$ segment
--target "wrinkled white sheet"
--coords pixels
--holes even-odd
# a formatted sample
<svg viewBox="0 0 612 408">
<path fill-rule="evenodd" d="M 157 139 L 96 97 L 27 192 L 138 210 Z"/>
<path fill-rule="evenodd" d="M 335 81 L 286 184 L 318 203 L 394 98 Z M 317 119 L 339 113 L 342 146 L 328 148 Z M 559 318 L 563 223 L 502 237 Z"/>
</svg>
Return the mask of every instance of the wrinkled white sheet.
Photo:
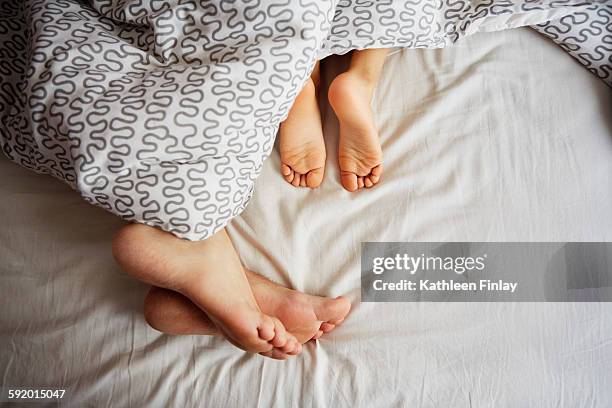
<svg viewBox="0 0 612 408">
<path fill-rule="evenodd" d="M 384 182 L 372 190 L 352 195 L 341 189 L 335 164 L 336 122 L 328 107 L 325 122 L 329 169 L 323 186 L 314 192 L 292 189 L 278 174 L 278 152 L 267 161 L 248 210 L 230 224 L 230 234 L 247 266 L 279 282 L 312 293 L 350 296 L 354 303 L 352 315 L 332 335 L 306 347 L 302 356 L 284 363 L 243 354 L 222 340 L 193 336 L 171 337 L 146 327 L 140 307 L 147 288 L 121 272 L 112 260 L 109 240 L 122 223 L 118 218 L 90 205 L 58 181 L 31 172 L 0 158 L 0 371 L 3 386 L 67 386 L 70 406 L 192 406 L 417 407 L 518 406 L 607 407 L 612 405 L 612 304 L 501 303 L 359 304 L 359 245 L 361 241 L 611 241 L 612 237 L 612 91 L 568 55 L 532 30 L 520 30 L 471 36 L 448 50 L 403 50 L 390 56 L 374 102 L 386 159 Z"/>
</svg>

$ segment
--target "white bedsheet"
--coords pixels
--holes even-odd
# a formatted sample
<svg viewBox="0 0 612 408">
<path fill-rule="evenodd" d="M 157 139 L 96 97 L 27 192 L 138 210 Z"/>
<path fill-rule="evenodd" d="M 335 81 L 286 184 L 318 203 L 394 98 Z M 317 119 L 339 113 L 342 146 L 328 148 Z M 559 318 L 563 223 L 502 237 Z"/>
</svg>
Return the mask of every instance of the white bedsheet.
<svg viewBox="0 0 612 408">
<path fill-rule="evenodd" d="M 147 287 L 121 272 L 111 258 L 110 239 L 123 222 L 84 201 L 58 181 L 32 173 L 0 158 L 0 366 L 3 386 L 66 386 L 68 406 L 355 407 L 527 407 L 612 407 L 612 304 L 505 303 L 437 303 L 359 304 L 359 246 L 361 241 L 612 241 L 612 91 L 552 43 L 527 29 L 471 36 L 450 50 L 400 51 L 390 56 L 374 102 L 385 158 L 385 176 L 380 186 L 356 195 L 341 190 L 335 165 L 337 123 L 328 107 L 325 123 L 329 167 L 323 187 L 313 192 L 291 188 L 278 174 L 279 158 L 276 152 L 266 165 L 249 208 L 228 229 L 246 265 L 265 276 L 307 292 L 333 296 L 344 294 L 353 300 L 353 312 L 341 327 L 315 344 L 309 344 L 301 356 L 284 363 L 245 354 L 222 340 L 196 336 L 170 337 L 147 327 L 140 310 Z"/>
</svg>

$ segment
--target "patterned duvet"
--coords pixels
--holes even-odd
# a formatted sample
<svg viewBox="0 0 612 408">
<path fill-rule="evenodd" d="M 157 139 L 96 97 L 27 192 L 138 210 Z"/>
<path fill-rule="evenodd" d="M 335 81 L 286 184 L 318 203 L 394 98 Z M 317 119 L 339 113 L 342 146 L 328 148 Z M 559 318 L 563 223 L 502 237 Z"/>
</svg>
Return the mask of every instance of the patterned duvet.
<svg viewBox="0 0 612 408">
<path fill-rule="evenodd" d="M 15 162 L 39 173 L 49 174 L 69 184 L 87 200 L 127 220 L 153 225 L 189 240 L 205 239 L 243 211 L 253 192 L 254 182 L 274 145 L 275 134 L 317 60 L 356 49 L 379 47 L 445 47 L 472 33 L 530 26 L 559 44 L 595 75 L 612 84 L 612 1 L 593 2 L 561 1 L 434 0 L 426 1 L 371 0 L 317 1 L 304 0 L 230 1 L 208 0 L 27 0 L 23 2 L 0 0 L 0 144 L 5 155 Z"/>
</svg>

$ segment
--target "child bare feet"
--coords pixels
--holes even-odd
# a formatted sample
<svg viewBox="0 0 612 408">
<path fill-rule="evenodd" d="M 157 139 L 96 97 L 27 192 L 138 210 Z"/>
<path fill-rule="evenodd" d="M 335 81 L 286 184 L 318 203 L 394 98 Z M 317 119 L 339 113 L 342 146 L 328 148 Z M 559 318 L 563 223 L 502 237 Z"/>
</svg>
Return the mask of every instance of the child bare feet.
<svg viewBox="0 0 612 408">
<path fill-rule="evenodd" d="M 334 299 L 309 295 L 281 286 L 247 270 L 247 277 L 257 301 L 264 313 L 279 318 L 284 325 L 296 338 L 298 342 L 303 343 L 311 339 L 317 339 L 323 334 L 331 331 L 344 320 L 350 309 L 350 303 L 344 296 Z M 214 325 L 201 310 L 185 297 L 175 292 L 154 287 L 150 291 L 145 301 L 145 317 L 150 325 L 160 331 L 175 334 L 200 334 L 205 335 L 218 334 Z M 275 350 L 275 358 L 283 359 L 289 357 Z"/>
<path fill-rule="evenodd" d="M 326 155 L 322 127 L 322 122 L 317 100 L 318 76 L 318 63 L 313 75 L 307 82 L 294 103 L 287 118 L 280 126 L 279 139 L 279 146 L 281 161 L 281 173 L 287 182 L 295 186 L 314 188 L 318 187 L 323 180 Z"/>
<path fill-rule="evenodd" d="M 336 77 L 331 83 L 328 95 L 330 104 L 334 110 L 339 121 L 339 134 L 338 157 L 342 185 L 348 191 L 353 192 L 364 187 L 369 188 L 375 185 L 380 179 L 382 172 L 382 152 L 377 130 L 375 126 L 370 105 L 372 96 L 372 83 L 349 70 Z"/>
<path fill-rule="evenodd" d="M 387 51 L 378 49 L 372 49 L 353 52 L 350 69 L 336 77 L 330 85 L 328 93 L 329 102 L 339 120 L 340 130 L 338 152 L 338 159 L 343 187 L 347 190 L 352 192 L 364 188 L 369 188 L 378 183 L 383 172 L 381 147 L 371 108 L 371 101 L 384 61 Z"/>
<path fill-rule="evenodd" d="M 244 271 L 231 243 L 224 229 L 205 241 L 193 242 L 182 240 L 169 233 L 141 224 L 131 224 L 121 229 L 113 241 L 113 253 L 120 266 L 128 273 L 150 284 L 178 292 L 188 298 L 203 311 L 225 337 L 233 344 L 247 351 L 272 354 L 275 349 L 287 355 L 299 353 L 299 343 L 292 334 L 288 333 L 282 323 L 276 318 L 262 313 L 254 297 Z"/>
</svg>

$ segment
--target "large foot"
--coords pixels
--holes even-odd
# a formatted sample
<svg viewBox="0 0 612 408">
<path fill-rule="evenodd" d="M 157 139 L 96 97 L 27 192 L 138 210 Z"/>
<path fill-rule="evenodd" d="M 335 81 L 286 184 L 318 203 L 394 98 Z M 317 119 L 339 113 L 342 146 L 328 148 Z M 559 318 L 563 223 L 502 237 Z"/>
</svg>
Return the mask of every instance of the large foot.
<svg viewBox="0 0 612 408">
<path fill-rule="evenodd" d="M 205 241 L 193 242 L 185 241 L 158 229 L 139 224 L 131 224 L 121 229 L 113 242 L 113 254 L 120 265 L 125 271 L 150 284 L 170 289 L 188 298 L 204 312 L 222 334 L 233 344 L 246 351 L 262 353 L 282 353 L 288 355 L 298 353 L 301 348 L 294 336 L 286 331 L 279 319 L 262 312 L 258 306 L 238 257 L 224 229 Z"/>
<path fill-rule="evenodd" d="M 345 189 L 352 192 L 364 188 L 370 188 L 379 182 L 383 170 L 382 161 L 382 152 L 377 130 L 374 123 L 372 111 L 370 106 L 375 83 L 370 79 L 348 70 L 334 79 L 330 85 L 328 95 L 329 101 L 338 118 L 340 127 L 338 159 L 341 175 L 341 183 Z"/>
<path fill-rule="evenodd" d="M 303 343 L 311 339 L 317 339 L 323 334 L 331 331 L 344 320 L 350 309 L 350 302 L 344 296 L 334 299 L 310 295 L 286 288 L 250 271 L 246 271 L 248 280 L 257 301 L 264 313 L 278 318 L 289 332 L 293 334 L 299 342 Z M 175 292 L 154 287 L 150 291 L 145 302 L 145 315 L 149 324 L 158 330 L 174 334 L 198 334 L 209 335 L 218 333 L 215 326 L 198 307 L 185 297 Z"/>
<path fill-rule="evenodd" d="M 301 344 L 311 339 L 318 339 L 323 334 L 331 331 L 344 320 L 351 307 L 350 301 L 344 297 L 330 298 L 306 294 L 274 283 L 260 275 L 247 271 L 247 275 L 257 301 L 264 312 L 280 319 L 288 331 L 292 333 Z"/>
<path fill-rule="evenodd" d="M 322 127 L 322 122 L 317 100 L 317 89 L 314 81 L 309 79 L 293 105 L 287 118 L 280 126 L 279 139 L 279 146 L 281 161 L 281 173 L 287 182 L 295 186 L 314 188 L 318 187 L 323 180 L 326 155 Z"/>
</svg>

